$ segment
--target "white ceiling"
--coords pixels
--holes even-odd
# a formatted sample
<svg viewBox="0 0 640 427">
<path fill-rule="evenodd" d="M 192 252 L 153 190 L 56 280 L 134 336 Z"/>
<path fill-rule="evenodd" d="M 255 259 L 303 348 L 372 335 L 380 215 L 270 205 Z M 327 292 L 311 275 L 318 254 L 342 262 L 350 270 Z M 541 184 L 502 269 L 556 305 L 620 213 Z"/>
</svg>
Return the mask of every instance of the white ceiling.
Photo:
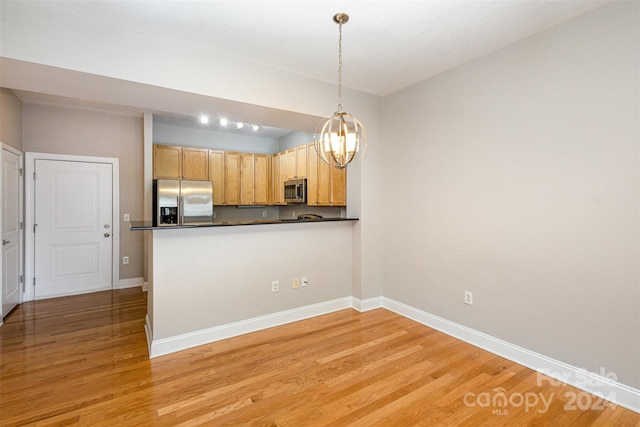
<svg viewBox="0 0 640 427">
<path fill-rule="evenodd" d="M 338 26 L 331 19 L 336 12 L 347 12 L 351 19 L 343 28 L 344 66 L 343 72 L 344 86 L 376 95 L 386 95 L 545 30 L 606 4 L 612 0 L 515 0 L 493 1 L 486 0 L 360 1 L 211 1 L 172 0 L 162 1 L 31 1 L 30 6 L 46 10 L 52 14 L 66 14 L 96 26 L 111 26 L 155 38 L 160 42 L 169 39 L 211 52 L 331 83 L 337 83 Z"/>
</svg>

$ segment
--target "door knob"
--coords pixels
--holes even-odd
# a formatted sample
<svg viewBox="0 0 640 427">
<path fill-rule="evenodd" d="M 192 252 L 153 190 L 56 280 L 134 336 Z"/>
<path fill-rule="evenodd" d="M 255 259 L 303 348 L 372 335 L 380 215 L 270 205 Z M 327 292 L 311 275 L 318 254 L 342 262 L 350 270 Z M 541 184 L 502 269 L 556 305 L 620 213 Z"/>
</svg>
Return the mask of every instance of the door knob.
<svg viewBox="0 0 640 427">
<path fill-rule="evenodd" d="M 104 233 L 104 237 L 110 237 L 110 234 L 108 233 Z"/>
<path fill-rule="evenodd" d="M 3 246 L 10 243 L 10 241 L 4 240 L 3 238 L 2 243 Z"/>
</svg>

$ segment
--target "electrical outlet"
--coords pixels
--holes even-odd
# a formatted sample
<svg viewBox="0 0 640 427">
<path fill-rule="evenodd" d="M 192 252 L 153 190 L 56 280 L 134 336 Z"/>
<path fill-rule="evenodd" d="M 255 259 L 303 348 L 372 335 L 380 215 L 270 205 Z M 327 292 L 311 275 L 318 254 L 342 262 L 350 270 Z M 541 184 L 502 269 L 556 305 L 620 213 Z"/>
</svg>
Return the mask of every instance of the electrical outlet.
<svg viewBox="0 0 640 427">
<path fill-rule="evenodd" d="M 298 279 L 297 277 L 293 279 L 293 287 L 294 289 L 298 289 L 300 285 L 299 281 L 299 277 Z"/>
<path fill-rule="evenodd" d="M 264 210 L 262 212 L 262 217 L 266 217 L 267 216 L 267 212 L 268 211 Z"/>
<path fill-rule="evenodd" d="M 464 303 L 469 305 L 473 305 L 473 295 L 471 291 L 465 291 L 464 296 Z"/>
<path fill-rule="evenodd" d="M 302 283 L 301 286 L 303 287 L 307 287 L 309 283 L 308 278 L 307 276 L 303 276 L 301 279 Z"/>
<path fill-rule="evenodd" d="M 125 222 L 129 222 L 130 220 L 130 215 L 128 214 L 124 214 L 123 217 L 123 221 Z"/>
<path fill-rule="evenodd" d="M 124 265 L 129 264 L 129 257 L 127 256 L 123 256 L 123 257 L 122 261 Z"/>
<path fill-rule="evenodd" d="M 272 286 L 271 291 L 274 292 L 278 292 L 279 290 L 279 282 L 277 281 L 272 281 Z"/>
<path fill-rule="evenodd" d="M 292 218 L 296 218 L 296 212 L 294 211 L 292 211 Z"/>
</svg>

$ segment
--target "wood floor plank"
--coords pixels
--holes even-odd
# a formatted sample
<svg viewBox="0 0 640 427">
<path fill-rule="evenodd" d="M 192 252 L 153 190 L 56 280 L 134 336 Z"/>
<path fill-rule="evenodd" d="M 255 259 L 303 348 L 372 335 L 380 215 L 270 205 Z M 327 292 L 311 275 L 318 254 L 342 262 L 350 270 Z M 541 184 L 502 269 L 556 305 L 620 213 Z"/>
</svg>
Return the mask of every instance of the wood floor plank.
<svg viewBox="0 0 640 427">
<path fill-rule="evenodd" d="M 381 308 L 363 313 L 345 310 L 237 337 L 149 360 L 145 334 L 146 294 L 135 288 L 24 303 L 11 313 L 0 328 L 0 425 L 4 426 L 174 426 L 178 425 L 249 426 L 310 426 L 487 425 L 640 426 L 640 414 L 613 405 L 587 410 L 572 410 L 567 395 L 584 392 L 569 386 L 540 380 L 538 373 Z M 538 395 L 550 400 L 547 408 L 491 402 L 500 392 L 512 398 Z"/>
</svg>

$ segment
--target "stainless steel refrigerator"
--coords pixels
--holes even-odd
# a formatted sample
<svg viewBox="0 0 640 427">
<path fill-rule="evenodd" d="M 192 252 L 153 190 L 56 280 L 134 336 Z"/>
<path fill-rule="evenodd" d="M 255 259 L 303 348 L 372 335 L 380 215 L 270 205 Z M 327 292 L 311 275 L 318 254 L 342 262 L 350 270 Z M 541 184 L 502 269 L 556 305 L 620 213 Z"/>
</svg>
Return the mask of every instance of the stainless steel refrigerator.
<svg viewBox="0 0 640 427">
<path fill-rule="evenodd" d="M 159 179 L 154 181 L 154 195 L 153 206 L 155 218 L 154 225 L 161 226 L 194 225 L 212 223 L 213 219 L 213 190 L 212 181 L 173 180 Z"/>
</svg>

